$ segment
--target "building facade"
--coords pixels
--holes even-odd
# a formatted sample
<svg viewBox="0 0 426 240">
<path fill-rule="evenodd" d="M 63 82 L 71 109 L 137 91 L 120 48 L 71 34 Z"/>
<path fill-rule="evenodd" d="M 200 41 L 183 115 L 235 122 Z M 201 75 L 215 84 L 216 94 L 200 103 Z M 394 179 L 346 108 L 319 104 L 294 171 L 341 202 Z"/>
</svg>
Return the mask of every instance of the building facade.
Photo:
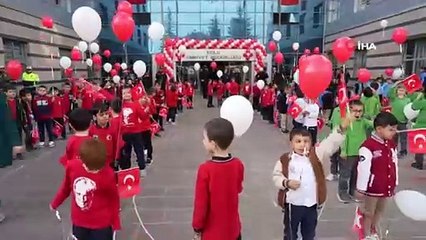
<svg viewBox="0 0 426 240">
<path fill-rule="evenodd" d="M 327 0 L 327 21 L 325 35 L 325 44 L 326 50 L 330 51 L 333 41 L 339 37 L 346 36 L 353 38 L 357 46 L 357 49 L 354 55 L 346 64 L 348 70 L 352 77 L 356 76 L 357 70 L 362 67 L 367 67 L 372 73 L 373 77 L 378 77 L 384 74 L 385 68 L 395 68 L 402 65 L 406 75 L 413 73 L 418 73 L 422 67 L 426 66 L 426 31 L 424 27 L 426 20 L 425 16 L 426 12 L 426 1 L 420 0 L 349 0 Z M 405 27 L 409 33 L 409 38 L 406 44 L 402 48 L 402 54 L 400 51 L 400 47 L 392 41 L 392 31 L 398 27 Z M 379 23 L 383 20 L 388 20 L 388 26 L 383 29 Z M 361 47 L 358 48 L 358 41 Z"/>
<path fill-rule="evenodd" d="M 103 28 L 98 39 L 101 49 L 111 49 L 113 54 L 112 62 L 123 58 L 123 52 L 122 43 L 119 43 L 113 34 L 109 23 L 110 23 L 118 1 L 108 0 L 0 0 L 0 65 L 4 65 L 9 59 L 19 59 L 24 65 L 33 67 L 33 71 L 37 73 L 42 81 L 58 80 L 62 79 L 62 70 L 59 65 L 59 58 L 62 56 L 69 56 L 71 50 L 80 40 L 72 28 L 71 23 L 71 17 L 74 10 L 81 6 L 88 6 L 93 8 L 98 11 L 101 16 L 103 24 Z M 143 27 L 137 27 L 134 35 L 132 41 L 126 44 L 131 58 L 139 59 L 147 55 L 146 51 L 147 43 L 143 41 L 144 33 Z M 54 29 L 47 29 L 41 26 L 41 16 L 50 16 L 55 20 Z M 78 77 L 79 76 L 89 75 L 87 65 L 82 63 L 73 63 Z"/>
</svg>

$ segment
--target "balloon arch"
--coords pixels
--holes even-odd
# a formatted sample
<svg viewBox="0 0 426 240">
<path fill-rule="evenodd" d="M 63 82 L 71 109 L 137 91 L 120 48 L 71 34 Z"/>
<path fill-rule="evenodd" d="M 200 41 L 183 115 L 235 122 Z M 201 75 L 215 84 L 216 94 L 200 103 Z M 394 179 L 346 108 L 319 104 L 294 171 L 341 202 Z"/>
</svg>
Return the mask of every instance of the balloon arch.
<svg viewBox="0 0 426 240">
<path fill-rule="evenodd" d="M 245 50 L 243 57 L 248 61 L 254 61 L 254 69 L 256 73 L 262 70 L 265 66 L 265 59 L 267 55 L 266 51 L 265 46 L 256 39 L 230 39 L 224 40 L 218 39 L 208 40 L 189 39 L 184 38 L 182 39 L 166 39 L 165 42 L 164 53 L 166 60 L 164 66 L 164 70 L 169 78 L 174 78 L 175 62 L 184 61 L 184 52 L 180 53 L 184 49 L 238 49 Z"/>
</svg>

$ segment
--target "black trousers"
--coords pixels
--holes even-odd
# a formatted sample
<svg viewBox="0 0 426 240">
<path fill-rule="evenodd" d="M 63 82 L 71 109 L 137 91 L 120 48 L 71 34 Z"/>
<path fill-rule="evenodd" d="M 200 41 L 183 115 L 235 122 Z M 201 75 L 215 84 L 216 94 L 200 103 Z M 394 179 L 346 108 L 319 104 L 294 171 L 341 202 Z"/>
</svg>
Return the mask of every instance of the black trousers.
<svg viewBox="0 0 426 240">
<path fill-rule="evenodd" d="M 349 156 L 345 158 L 339 158 L 339 169 L 338 190 L 338 194 L 341 195 L 348 194 L 352 196 L 353 196 L 356 188 L 357 170 L 358 161 L 359 157 L 357 156 Z"/>
<path fill-rule="evenodd" d="M 424 164 L 424 155 L 426 154 L 415 154 L 415 161 L 416 165 L 422 168 L 423 168 Z"/>
<path fill-rule="evenodd" d="M 187 107 L 187 109 L 192 109 L 193 107 L 193 96 L 187 96 L 187 102 L 191 102 L 191 107 Z"/>
<path fill-rule="evenodd" d="M 273 118 L 274 110 L 274 106 L 272 105 L 270 106 L 266 106 L 265 109 L 265 120 L 269 121 L 269 122 L 273 123 L 274 119 Z"/>
<path fill-rule="evenodd" d="M 176 107 L 169 107 L 168 115 L 167 120 L 173 122 L 173 124 L 176 120 L 177 107 L 176 109 Z"/>
<path fill-rule="evenodd" d="M 126 133 L 128 134 L 123 134 L 122 138 L 125 143 L 124 147 L 122 149 L 120 156 L 119 164 L 121 169 L 127 169 L 131 167 L 131 158 L 132 148 L 133 148 L 136 154 L 137 160 L 138 165 L 141 170 L 145 169 L 145 160 L 144 155 L 142 138 L 140 133 Z"/>
<path fill-rule="evenodd" d="M 300 225 L 302 237 L 303 240 L 314 240 L 315 236 L 318 215 L 317 210 L 317 204 L 311 207 L 291 205 L 292 204 L 285 204 L 284 215 L 284 240 L 297 240 L 299 236 L 297 236 L 299 227 Z"/>
<path fill-rule="evenodd" d="M 260 110 L 259 107 L 260 97 L 254 96 L 253 97 L 253 108 L 258 111 Z"/>
<path fill-rule="evenodd" d="M 303 128 L 303 124 L 298 122 L 293 119 L 292 124 L 293 122 L 293 129 L 296 128 Z"/>
<path fill-rule="evenodd" d="M 334 175 L 338 174 L 339 170 L 338 166 L 339 164 L 340 152 L 340 148 L 338 151 L 331 156 L 330 161 L 331 162 L 330 167 L 330 173 Z"/>
<path fill-rule="evenodd" d="M 208 96 L 207 108 L 208 107 L 212 107 L 213 105 L 213 96 Z"/>
<path fill-rule="evenodd" d="M 317 142 L 317 131 L 318 131 L 317 127 L 304 127 L 310 132 L 312 139 L 312 147 L 313 145 L 314 147 Z"/>
<path fill-rule="evenodd" d="M 24 137 L 25 146 L 27 151 L 33 150 L 34 148 L 32 141 L 31 130 L 32 132 L 32 127 L 31 125 L 27 125 L 23 127 Z"/>
<path fill-rule="evenodd" d="M 148 131 L 143 131 L 141 134 L 142 142 L 144 151 L 146 148 L 147 152 L 147 157 L 148 159 L 152 159 L 153 148 L 152 143 L 152 135 L 150 130 L 146 130 Z"/>
<path fill-rule="evenodd" d="M 64 138 L 65 140 L 66 136 L 66 130 L 65 123 L 63 118 L 54 118 L 55 121 L 62 125 L 62 130 L 61 134 L 62 138 Z"/>
<path fill-rule="evenodd" d="M 162 129 L 163 127 L 163 119 L 160 115 L 159 117 L 159 113 L 161 109 L 161 107 L 157 107 L 156 110 L 157 113 L 153 115 L 154 120 L 161 126 Z"/>
<path fill-rule="evenodd" d="M 179 99 L 177 105 L 177 109 L 179 112 L 183 112 L 183 108 L 182 99 Z"/>
<path fill-rule="evenodd" d="M 76 239 L 81 240 L 112 240 L 113 238 L 113 231 L 111 227 L 100 229 L 91 229 L 80 227 L 73 225 L 72 229 L 73 235 Z"/>
<path fill-rule="evenodd" d="M 40 138 L 40 142 L 45 142 L 45 132 L 47 132 L 49 140 L 50 141 L 54 141 L 54 138 L 52 130 L 52 120 L 50 119 L 46 119 L 48 120 L 41 120 L 37 121 L 37 124 Z"/>
</svg>

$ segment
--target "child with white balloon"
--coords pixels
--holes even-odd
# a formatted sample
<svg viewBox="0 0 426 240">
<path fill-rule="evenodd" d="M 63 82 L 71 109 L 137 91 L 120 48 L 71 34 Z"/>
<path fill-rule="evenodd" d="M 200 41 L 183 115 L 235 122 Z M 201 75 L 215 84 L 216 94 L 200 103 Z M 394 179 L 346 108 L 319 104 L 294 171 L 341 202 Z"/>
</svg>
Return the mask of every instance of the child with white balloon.
<svg viewBox="0 0 426 240">
<path fill-rule="evenodd" d="M 325 177 L 323 167 L 321 162 L 330 158 L 333 153 L 337 151 L 339 147 L 344 141 L 344 133 L 353 119 L 349 117 L 342 121 L 338 128 L 334 129 L 331 134 L 316 147 L 312 146 L 312 137 L 308 130 L 301 128 L 294 128 L 289 134 L 290 139 L 291 151 L 282 155 L 280 159 L 276 163 L 273 172 L 273 180 L 275 187 L 279 188 L 278 195 L 278 205 L 284 209 L 284 240 L 297 240 L 300 226 L 302 238 L 308 240 L 313 240 L 315 237 L 317 222 L 320 215 L 317 211 L 322 209 L 327 197 Z"/>
</svg>

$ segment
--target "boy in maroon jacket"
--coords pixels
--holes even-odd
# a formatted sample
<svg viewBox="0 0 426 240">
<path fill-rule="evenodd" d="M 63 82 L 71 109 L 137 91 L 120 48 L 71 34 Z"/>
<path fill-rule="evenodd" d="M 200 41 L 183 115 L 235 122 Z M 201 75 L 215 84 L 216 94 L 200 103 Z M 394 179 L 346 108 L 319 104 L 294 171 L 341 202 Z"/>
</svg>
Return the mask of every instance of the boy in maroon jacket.
<svg viewBox="0 0 426 240">
<path fill-rule="evenodd" d="M 357 196 L 363 203 L 361 210 L 363 217 L 360 224 L 364 231 L 364 236 L 359 237 L 369 239 L 379 239 L 377 232 L 377 225 L 385 210 L 386 203 L 389 198 L 393 197 L 395 193 L 395 189 L 398 184 L 398 159 L 397 144 L 392 140 L 397 132 L 397 127 L 398 121 L 391 113 L 385 112 L 380 112 L 374 120 L 374 125 L 375 131 L 361 146 L 359 150 L 359 160 L 357 170 L 358 175 L 356 187 L 358 192 Z"/>
<path fill-rule="evenodd" d="M 47 90 L 46 86 L 42 85 L 37 88 L 37 94 L 33 100 L 33 106 L 34 116 L 37 123 L 40 138 L 40 142 L 39 144 L 42 148 L 45 144 L 45 131 L 47 131 L 49 140 L 48 146 L 51 147 L 55 146 L 54 142 L 54 138 L 52 128 L 53 123 L 52 118 L 52 98 L 47 95 Z"/>
<path fill-rule="evenodd" d="M 113 240 L 114 231 L 121 229 L 119 212 L 120 202 L 114 172 L 111 168 L 105 166 L 107 153 L 105 146 L 101 141 L 94 139 L 90 139 L 83 142 L 80 148 L 80 152 L 81 160 L 77 159 L 66 166 L 65 176 L 57 194 L 50 205 L 51 210 L 56 210 L 70 194 L 72 194 L 71 205 L 71 215 L 73 238 L 80 240 Z"/>
<path fill-rule="evenodd" d="M 211 159 L 201 164 L 198 170 L 195 191 L 194 208 L 192 225 L 194 229 L 195 233 L 194 239 L 209 240 L 236 240 L 241 239 L 241 224 L 239 214 L 239 194 L 243 191 L 244 166 L 240 159 L 231 156 L 228 149 L 232 142 L 234 137 L 234 130 L 232 125 L 227 119 L 217 118 L 205 123 L 203 135 L 203 144 L 205 148 L 212 157 Z"/>
</svg>

